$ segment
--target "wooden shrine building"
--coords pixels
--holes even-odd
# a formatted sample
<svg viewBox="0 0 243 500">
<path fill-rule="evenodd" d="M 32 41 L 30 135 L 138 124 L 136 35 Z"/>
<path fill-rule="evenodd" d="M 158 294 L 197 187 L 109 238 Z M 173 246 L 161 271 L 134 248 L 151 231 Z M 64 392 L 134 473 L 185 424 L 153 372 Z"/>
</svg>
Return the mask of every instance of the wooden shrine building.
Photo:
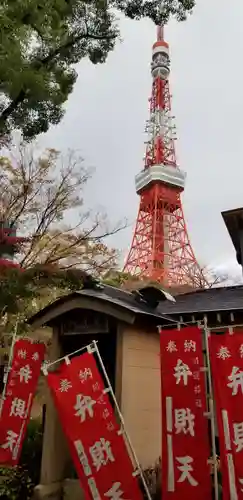
<svg viewBox="0 0 243 500">
<path fill-rule="evenodd" d="M 130 436 L 139 461 L 143 467 L 151 466 L 160 457 L 161 441 L 160 367 L 159 350 L 159 337 L 157 325 L 170 323 L 170 319 L 161 315 L 158 309 L 160 303 L 174 301 L 170 295 L 154 287 L 145 286 L 134 292 L 130 292 L 105 285 L 90 282 L 81 290 L 60 298 L 39 312 L 29 320 L 34 330 L 46 325 L 52 328 L 52 340 L 49 361 L 55 360 L 97 340 L 99 350 L 126 424 L 126 428 Z M 36 489 L 34 498 L 46 500 L 80 500 L 82 495 L 78 480 L 71 480 L 73 473 L 70 469 L 70 457 L 56 411 L 47 387 L 46 388 L 46 410 L 44 432 L 42 462 L 39 486 Z"/>
<path fill-rule="evenodd" d="M 59 299 L 32 317 L 29 321 L 35 329 L 48 324 L 53 331 L 51 354 L 51 361 L 70 353 L 94 340 L 98 340 L 98 346 L 126 424 L 130 436 L 138 458 L 143 467 L 152 466 L 161 454 L 161 408 L 159 344 L 158 326 L 174 329 L 177 322 L 183 325 L 207 321 L 207 326 L 214 331 L 222 332 L 230 327 L 243 330 L 243 285 L 231 287 L 221 287 L 187 292 L 176 296 L 176 302 L 164 292 L 152 287 L 144 287 L 139 291 L 129 292 L 109 286 L 98 286 L 86 288 Z M 71 480 L 69 453 L 66 444 L 55 409 L 47 389 L 47 402 L 40 483 L 35 492 L 35 499 L 76 500 L 83 498 L 78 480 Z"/>
</svg>

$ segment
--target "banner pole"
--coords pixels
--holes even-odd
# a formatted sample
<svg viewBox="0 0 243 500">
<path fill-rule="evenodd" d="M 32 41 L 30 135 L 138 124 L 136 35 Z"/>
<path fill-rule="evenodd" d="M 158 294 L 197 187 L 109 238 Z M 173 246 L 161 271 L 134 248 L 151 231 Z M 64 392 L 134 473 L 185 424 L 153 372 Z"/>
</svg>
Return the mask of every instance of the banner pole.
<svg viewBox="0 0 243 500">
<path fill-rule="evenodd" d="M 210 361 L 209 348 L 209 339 L 210 331 L 207 326 L 207 317 L 205 314 L 204 319 L 204 332 L 206 353 L 207 371 L 208 378 L 209 398 L 209 407 L 211 426 L 211 432 L 212 450 L 213 460 L 214 482 L 214 496 L 215 500 L 218 500 L 219 496 L 218 485 L 218 477 L 217 462 L 216 443 L 215 420 L 215 413 L 214 408 L 213 393 L 212 378 Z"/>
<path fill-rule="evenodd" d="M 17 317 L 13 335 L 10 349 L 9 360 L 8 362 L 6 374 L 4 374 L 4 385 L 1 399 L 0 404 L 0 418 L 2 413 L 6 394 L 7 383 L 8 381 L 9 373 L 11 369 L 11 364 L 12 362 L 14 345 L 16 341 L 18 331 L 19 319 L 19 314 Z"/>
<path fill-rule="evenodd" d="M 68 358 L 74 355 L 86 350 L 87 351 L 92 344 L 90 344 L 86 346 L 85 346 L 74 351 L 51 362 L 48 362 L 43 365 L 41 369 L 44 375 L 46 376 L 50 367 L 62 361 L 65 361 L 67 357 Z"/>
<path fill-rule="evenodd" d="M 106 380 L 109 390 L 114 402 L 120 421 L 122 425 L 122 429 L 125 435 L 131 452 L 132 452 L 133 458 L 142 481 L 148 500 L 152 500 L 152 498 L 145 480 L 143 472 L 140 465 L 134 449 L 129 435 L 125 427 L 125 423 L 118 404 L 115 394 L 112 387 L 105 367 L 97 345 L 97 341 L 93 341 L 90 347 L 91 347 L 90 352 L 95 351 L 97 355 L 98 359 Z"/>
</svg>

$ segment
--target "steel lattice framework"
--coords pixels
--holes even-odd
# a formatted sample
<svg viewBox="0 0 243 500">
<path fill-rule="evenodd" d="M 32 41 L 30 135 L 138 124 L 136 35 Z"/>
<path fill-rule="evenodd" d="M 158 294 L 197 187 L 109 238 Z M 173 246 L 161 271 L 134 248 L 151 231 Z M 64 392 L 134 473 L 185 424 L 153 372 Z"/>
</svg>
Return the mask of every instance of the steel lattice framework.
<svg viewBox="0 0 243 500">
<path fill-rule="evenodd" d="M 157 40 L 153 46 L 151 69 L 153 81 L 150 103 L 150 117 L 146 126 L 146 131 L 148 135 L 144 169 L 136 177 L 136 190 L 140 197 L 140 205 L 134 234 L 131 247 L 124 268 L 124 272 L 157 281 L 167 286 L 187 285 L 195 287 L 207 286 L 207 281 L 196 259 L 190 243 L 182 207 L 180 195 L 184 189 L 185 175 L 179 168 L 176 161 L 175 146 L 175 128 L 171 114 L 171 97 L 169 87 L 170 62 L 169 57 L 169 47 L 164 38 L 163 28 L 159 27 L 157 33 Z"/>
</svg>

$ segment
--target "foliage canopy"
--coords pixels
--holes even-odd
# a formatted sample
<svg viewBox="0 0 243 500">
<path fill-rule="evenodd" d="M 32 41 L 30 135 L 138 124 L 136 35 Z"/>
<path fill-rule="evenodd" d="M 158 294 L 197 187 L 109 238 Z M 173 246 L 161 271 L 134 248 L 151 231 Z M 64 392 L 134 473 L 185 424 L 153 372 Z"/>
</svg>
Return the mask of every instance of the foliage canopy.
<svg viewBox="0 0 243 500">
<path fill-rule="evenodd" d="M 65 156 L 51 149 L 38 156 L 30 146 L 20 146 L 13 158 L 8 156 L 0 157 L 0 197 L 1 201 L 0 212 L 0 219 L 17 226 L 20 234 L 27 237 L 27 241 L 18 248 L 20 264 L 25 271 L 0 267 L 0 331 L 8 333 L 12 328 L 16 320 L 15 315 L 20 315 L 20 325 L 23 326 L 22 320 L 62 294 L 74 289 L 80 289 L 84 285 L 93 286 L 95 279 L 101 277 L 116 265 L 117 251 L 106 246 L 104 238 L 118 231 L 124 226 L 124 222 L 111 227 L 103 214 L 86 210 L 84 206 L 83 193 L 91 172 L 84 167 L 82 158 L 70 150 Z M 2 348 L 6 347 L 7 339 L 3 339 Z"/>
<path fill-rule="evenodd" d="M 25 139 L 31 139 L 40 133 L 47 131 L 50 124 L 58 124 L 64 113 L 63 105 L 72 91 L 77 75 L 74 65 L 87 56 L 93 64 L 103 63 L 114 47 L 119 34 L 115 12 L 120 12 L 131 19 L 151 18 L 156 24 L 165 23 L 171 14 L 182 20 L 193 10 L 195 0 L 47 0 L 2 0 L 0 8 L 0 136 L 4 142 L 12 130 L 19 129 Z"/>
</svg>

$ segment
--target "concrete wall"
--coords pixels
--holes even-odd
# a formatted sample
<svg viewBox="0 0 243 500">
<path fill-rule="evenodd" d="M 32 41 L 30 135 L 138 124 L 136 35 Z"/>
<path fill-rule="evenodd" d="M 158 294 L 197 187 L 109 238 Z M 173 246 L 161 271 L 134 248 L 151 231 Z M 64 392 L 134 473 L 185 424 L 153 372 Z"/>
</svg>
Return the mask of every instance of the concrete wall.
<svg viewBox="0 0 243 500">
<path fill-rule="evenodd" d="M 147 333 L 136 329 L 130 326 L 126 326 L 123 331 L 122 340 L 122 370 L 121 374 L 122 384 L 121 407 L 127 429 L 129 433 L 138 458 L 142 466 L 145 467 L 152 465 L 161 455 L 161 397 L 159 345 L 159 335 L 156 333 Z"/>
</svg>

